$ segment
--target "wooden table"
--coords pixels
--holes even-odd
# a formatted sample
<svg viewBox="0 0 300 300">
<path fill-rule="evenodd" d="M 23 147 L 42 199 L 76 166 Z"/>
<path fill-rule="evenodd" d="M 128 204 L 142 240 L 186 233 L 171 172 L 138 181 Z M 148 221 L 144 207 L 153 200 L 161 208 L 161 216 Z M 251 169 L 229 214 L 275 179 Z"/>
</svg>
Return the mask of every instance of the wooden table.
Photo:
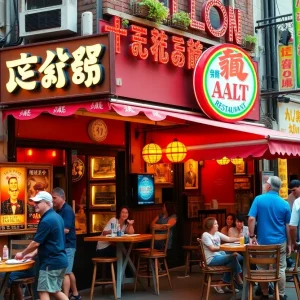
<svg viewBox="0 0 300 300">
<path fill-rule="evenodd" d="M 152 234 L 140 234 L 138 235 L 126 235 L 119 237 L 96 236 L 90 237 L 85 237 L 83 241 L 90 242 L 96 242 L 101 241 L 108 242 L 112 242 L 116 243 L 117 257 L 117 297 L 121 299 L 121 287 L 122 283 L 133 283 L 135 278 L 125 278 L 124 273 L 125 275 L 125 270 L 128 263 L 132 271 L 134 276 L 136 275 L 136 269 L 130 257 L 131 252 L 134 244 L 135 243 L 146 241 L 152 239 Z M 127 250 L 123 243 L 129 243 L 129 247 Z"/>
<path fill-rule="evenodd" d="M 5 262 L 1 262 L 0 265 L 0 272 L 5 272 L 5 275 L 1 284 L 0 291 L 0 298 L 1 300 L 4 299 L 4 294 L 7 287 L 8 281 L 9 276 L 11 272 L 18 271 L 23 271 L 31 268 L 34 266 L 35 262 L 34 260 L 23 263 L 17 264 L 6 264 Z"/>
<path fill-rule="evenodd" d="M 233 243 L 225 243 L 220 246 L 220 250 L 228 252 L 246 252 L 246 245 L 242 245 Z M 246 263 L 244 260 L 243 265 L 243 286 L 242 295 L 240 292 L 236 294 L 236 295 L 235 299 L 239 299 L 246 300 L 248 296 L 248 287 L 245 277 L 247 274 L 247 270 Z M 233 300 L 234 298 L 234 297 L 230 299 Z"/>
</svg>

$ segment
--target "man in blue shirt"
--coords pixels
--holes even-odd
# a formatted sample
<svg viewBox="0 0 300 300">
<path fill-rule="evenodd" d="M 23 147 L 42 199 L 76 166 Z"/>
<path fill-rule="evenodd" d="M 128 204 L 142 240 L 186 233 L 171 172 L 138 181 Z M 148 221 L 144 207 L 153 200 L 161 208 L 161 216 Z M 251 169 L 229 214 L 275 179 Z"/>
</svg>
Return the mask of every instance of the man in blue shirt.
<svg viewBox="0 0 300 300">
<path fill-rule="evenodd" d="M 76 279 L 74 273 L 72 272 L 75 254 L 76 248 L 76 243 L 75 220 L 75 215 L 72 208 L 65 200 L 65 194 L 63 188 L 55 187 L 52 192 L 53 202 L 54 208 L 59 215 L 63 218 L 64 222 L 64 229 L 66 240 L 66 251 L 68 259 L 68 266 L 64 277 L 63 286 L 63 292 L 68 296 L 71 287 L 72 293 L 70 297 L 71 300 L 80 300 L 81 297 L 77 289 L 76 283 Z"/>
<path fill-rule="evenodd" d="M 35 212 L 40 214 L 41 218 L 35 235 L 33 240 L 26 249 L 16 254 L 16 259 L 31 258 L 37 254 L 39 259 L 40 265 L 38 284 L 37 289 L 41 300 L 50 299 L 50 295 L 59 300 L 68 300 L 68 298 L 65 294 L 61 292 L 61 287 L 68 264 L 65 248 L 64 223 L 63 219 L 53 210 L 53 200 L 51 195 L 45 191 L 40 191 L 36 196 L 30 199 L 34 202 Z"/>
<path fill-rule="evenodd" d="M 287 245 L 289 245 L 288 250 L 290 254 L 289 224 L 291 215 L 290 207 L 288 203 L 278 195 L 281 185 L 281 181 L 279 177 L 275 176 L 270 176 L 265 186 L 266 193 L 258 196 L 254 200 L 250 209 L 248 222 L 250 241 L 251 244 L 257 244 L 266 245 L 279 244 L 281 245 L 280 252 L 280 267 L 279 271 L 280 273 L 279 290 L 280 300 L 286 299 L 285 292 L 285 281 L 286 255 Z M 263 295 L 261 299 L 268 299 L 268 283 L 261 284 Z M 257 240 L 254 232 L 254 228 L 257 219 Z M 258 265 L 258 268 L 263 267 Z"/>
</svg>

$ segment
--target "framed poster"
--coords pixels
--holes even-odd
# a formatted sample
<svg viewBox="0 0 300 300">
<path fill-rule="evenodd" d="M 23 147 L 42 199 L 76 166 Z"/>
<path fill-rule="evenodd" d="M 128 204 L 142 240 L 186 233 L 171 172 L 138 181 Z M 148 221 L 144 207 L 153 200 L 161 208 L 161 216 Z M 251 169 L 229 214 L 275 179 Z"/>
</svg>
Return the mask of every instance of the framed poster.
<svg viewBox="0 0 300 300">
<path fill-rule="evenodd" d="M 163 163 L 151 164 L 147 163 L 147 173 L 153 173 L 154 175 L 154 183 L 159 184 L 173 184 L 173 173 L 172 164 L 170 163 Z"/>
<path fill-rule="evenodd" d="M 105 226 L 111 218 L 115 217 L 117 215 L 113 212 L 90 212 L 90 233 L 93 233 L 102 232 L 105 227 Z"/>
<path fill-rule="evenodd" d="M 116 204 L 116 185 L 113 183 L 102 183 L 100 184 L 91 184 L 90 187 L 90 208 L 110 208 L 115 206 Z"/>
<path fill-rule="evenodd" d="M 247 173 L 247 169 L 246 171 L 247 165 L 247 164 L 244 160 L 242 163 L 235 165 L 234 166 L 234 174 L 237 175 L 246 175 Z"/>
<path fill-rule="evenodd" d="M 200 196 L 188 196 L 187 200 L 188 202 L 187 210 L 188 218 L 198 218 L 198 210 L 203 209 L 204 209 L 204 199 L 202 195 L 198 195 Z"/>
<path fill-rule="evenodd" d="M 186 190 L 193 189 L 198 189 L 199 176 L 198 175 L 198 161 L 192 160 L 194 159 L 188 159 L 184 164 L 184 187 Z"/>
<path fill-rule="evenodd" d="M 115 179 L 116 175 L 115 170 L 115 157 L 103 156 L 101 157 L 90 157 L 90 179 Z"/>
<path fill-rule="evenodd" d="M 261 192 L 262 194 L 266 193 L 265 187 L 265 183 L 266 184 L 268 179 L 270 178 L 268 177 L 274 176 L 274 171 L 262 171 L 261 174 Z"/>
</svg>

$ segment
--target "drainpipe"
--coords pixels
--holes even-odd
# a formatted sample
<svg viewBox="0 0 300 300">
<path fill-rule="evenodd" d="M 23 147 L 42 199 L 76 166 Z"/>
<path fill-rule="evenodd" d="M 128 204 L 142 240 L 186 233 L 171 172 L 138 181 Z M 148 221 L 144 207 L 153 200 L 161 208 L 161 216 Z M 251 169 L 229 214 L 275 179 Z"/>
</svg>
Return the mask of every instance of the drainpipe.
<svg viewBox="0 0 300 300">
<path fill-rule="evenodd" d="M 10 43 L 11 39 L 11 33 L 12 29 L 11 22 L 11 0 L 7 0 L 6 3 L 6 36 L 5 34 L 6 38 L 5 45 L 8 45 Z"/>
<path fill-rule="evenodd" d="M 100 19 L 103 19 L 103 0 L 99 0 L 97 1 L 96 16 L 96 32 L 99 33 L 99 28 L 98 23 Z"/>
</svg>

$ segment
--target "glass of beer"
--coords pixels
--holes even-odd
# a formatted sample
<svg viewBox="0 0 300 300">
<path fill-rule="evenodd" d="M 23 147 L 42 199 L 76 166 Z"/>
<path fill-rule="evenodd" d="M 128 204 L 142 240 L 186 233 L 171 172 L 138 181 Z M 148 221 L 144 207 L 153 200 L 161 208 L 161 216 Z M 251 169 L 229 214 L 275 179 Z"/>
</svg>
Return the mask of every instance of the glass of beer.
<svg viewBox="0 0 300 300">
<path fill-rule="evenodd" d="M 240 245 L 244 245 L 245 240 L 244 236 L 241 236 L 240 239 Z"/>
</svg>

